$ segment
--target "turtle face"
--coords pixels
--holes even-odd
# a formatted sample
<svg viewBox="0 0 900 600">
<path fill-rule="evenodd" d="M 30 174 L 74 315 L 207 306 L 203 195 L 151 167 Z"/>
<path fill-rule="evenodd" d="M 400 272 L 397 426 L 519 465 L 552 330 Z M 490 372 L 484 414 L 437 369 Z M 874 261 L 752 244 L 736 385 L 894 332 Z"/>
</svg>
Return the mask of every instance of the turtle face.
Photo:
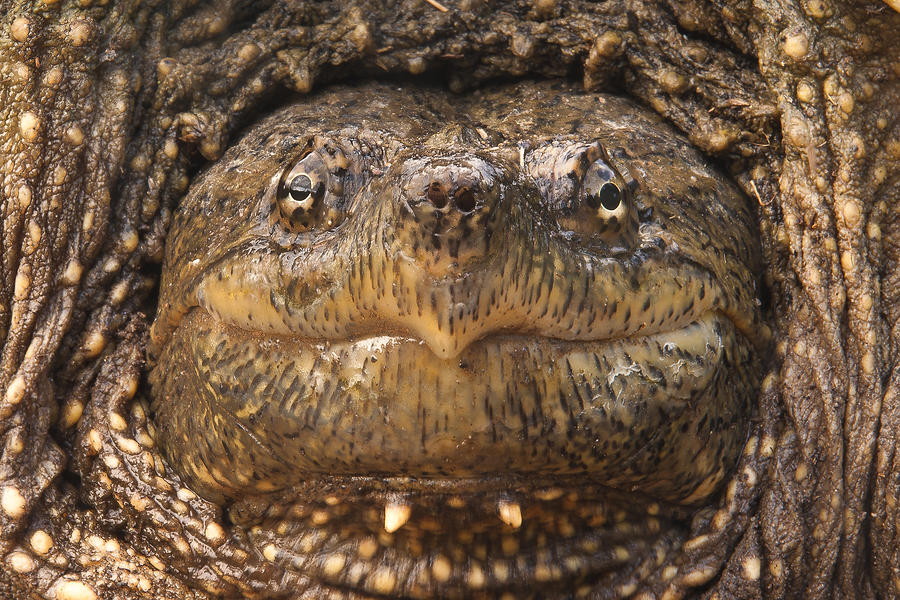
<svg viewBox="0 0 900 600">
<path fill-rule="evenodd" d="M 334 90 L 287 108 L 262 121 L 194 184 L 176 219 L 168 245 L 159 310 L 152 332 L 152 394 L 160 441 L 172 466 L 201 494 L 236 507 L 261 502 L 309 505 L 334 497 L 324 521 L 303 508 L 281 531 L 256 527 L 261 542 L 278 538 L 279 557 L 321 580 L 378 593 L 432 593 L 441 585 L 468 585 L 468 576 L 418 582 L 416 566 L 463 550 L 455 534 L 462 529 L 497 542 L 485 557 L 503 555 L 502 538 L 518 531 L 512 557 L 527 556 L 515 580 L 531 580 L 540 570 L 536 539 L 550 537 L 573 565 L 545 581 L 584 580 L 677 538 L 677 518 L 712 495 L 741 450 L 760 373 L 754 349 L 759 322 L 754 279 L 757 251 L 750 214 L 740 193 L 656 118 L 621 99 L 542 84 L 486 92 L 449 104 L 442 94 L 374 86 Z M 332 546 L 301 552 L 295 546 L 311 532 L 330 532 L 356 547 L 402 528 L 405 536 L 350 582 L 350 566 L 330 572 L 321 556 L 335 556 Z M 597 566 L 607 544 L 613 506 L 628 506 L 631 549 Z M 647 525 L 646 515 L 663 504 L 671 525 Z M 234 510 L 233 519 L 260 525 L 259 512 Z M 572 536 L 596 543 L 570 551 Z M 383 567 L 391 576 L 389 587 L 373 574 Z M 500 575 L 481 582 L 502 586 Z M 574 531 L 566 536 L 561 513 Z"/>
</svg>

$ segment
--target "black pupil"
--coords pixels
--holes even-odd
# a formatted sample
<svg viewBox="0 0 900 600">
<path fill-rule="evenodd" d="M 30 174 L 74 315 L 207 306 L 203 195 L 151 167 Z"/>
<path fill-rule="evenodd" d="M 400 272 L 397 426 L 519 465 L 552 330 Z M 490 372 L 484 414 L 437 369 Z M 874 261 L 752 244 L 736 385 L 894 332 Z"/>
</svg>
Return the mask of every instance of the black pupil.
<svg viewBox="0 0 900 600">
<path fill-rule="evenodd" d="M 313 186 L 309 177 L 305 174 L 300 174 L 292 179 L 289 185 L 289 192 L 292 198 L 296 201 L 304 201 L 310 196 L 313 191 Z"/>
<path fill-rule="evenodd" d="M 600 204 L 608 211 L 613 211 L 619 207 L 621 200 L 621 192 L 615 184 L 611 182 L 606 182 L 601 187 L 598 193 Z"/>
</svg>

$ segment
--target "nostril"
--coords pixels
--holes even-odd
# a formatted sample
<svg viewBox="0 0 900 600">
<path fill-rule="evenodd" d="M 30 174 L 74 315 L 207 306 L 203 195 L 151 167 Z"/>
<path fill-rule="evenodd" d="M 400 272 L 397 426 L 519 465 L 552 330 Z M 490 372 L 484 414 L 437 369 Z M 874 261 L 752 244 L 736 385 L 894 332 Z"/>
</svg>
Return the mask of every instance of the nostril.
<svg viewBox="0 0 900 600">
<path fill-rule="evenodd" d="M 432 182 L 428 187 L 425 194 L 427 200 L 434 206 L 439 209 L 444 208 L 448 202 L 447 196 L 439 182 Z"/>
<path fill-rule="evenodd" d="M 462 188 L 456 192 L 454 196 L 454 202 L 456 207 L 462 212 L 470 212 L 476 208 L 476 200 L 475 195 L 470 188 Z"/>
</svg>

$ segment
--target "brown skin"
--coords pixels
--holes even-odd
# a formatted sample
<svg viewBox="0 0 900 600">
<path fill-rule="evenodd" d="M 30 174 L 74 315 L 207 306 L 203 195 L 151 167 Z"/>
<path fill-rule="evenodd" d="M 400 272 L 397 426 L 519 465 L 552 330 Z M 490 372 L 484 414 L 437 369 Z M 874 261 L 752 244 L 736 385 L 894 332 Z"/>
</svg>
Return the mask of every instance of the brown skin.
<svg viewBox="0 0 900 600">
<path fill-rule="evenodd" d="M 223 152 L 230 136 L 283 86 L 305 93 L 318 82 L 360 73 L 447 73 L 451 88 L 461 91 L 491 76 L 562 75 L 580 65 L 586 86 L 619 85 L 684 130 L 699 149 L 718 155 L 750 197 L 757 199 L 777 346 L 775 372 L 762 383 L 758 423 L 733 480 L 715 506 L 697 515 L 691 526 L 692 542 L 635 585 L 640 592 L 730 597 L 891 597 L 900 591 L 895 565 L 900 564 L 900 464 L 894 456 L 900 424 L 898 349 L 900 221 L 895 210 L 900 172 L 900 123 L 897 119 L 900 17 L 883 3 L 810 2 L 607 4 L 589 6 L 572 19 L 573 4 L 545 2 L 487 6 L 463 1 L 446 14 L 421 2 L 399 7 L 276 6 L 270 9 L 172 7 L 162 16 L 147 8 L 4 5 L 0 36 L 3 70 L 2 171 L 4 213 L 0 321 L 5 338 L 0 364 L 2 432 L 0 508 L 4 596 L 143 598 L 250 594 L 275 573 L 262 557 L 241 555 L 216 506 L 190 497 L 148 448 L 150 428 L 133 396 L 140 382 L 148 294 L 174 201 L 187 187 L 189 167 Z"/>
</svg>

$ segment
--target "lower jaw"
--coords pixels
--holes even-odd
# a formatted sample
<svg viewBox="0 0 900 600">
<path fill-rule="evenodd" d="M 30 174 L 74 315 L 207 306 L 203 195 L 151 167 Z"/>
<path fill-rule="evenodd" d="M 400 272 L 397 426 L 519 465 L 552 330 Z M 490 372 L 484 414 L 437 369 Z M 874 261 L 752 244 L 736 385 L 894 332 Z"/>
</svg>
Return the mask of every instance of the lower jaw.
<svg viewBox="0 0 900 600">
<path fill-rule="evenodd" d="M 488 478 L 580 476 L 587 481 L 693 504 L 714 492 L 743 441 L 753 381 L 747 346 L 728 322 L 713 314 L 685 329 L 660 336 L 582 344 L 512 336 L 479 341 L 454 361 L 438 359 L 417 342 L 392 337 L 312 346 L 296 340 L 259 338 L 217 322 L 204 311 L 192 311 L 176 334 L 153 373 L 156 417 L 167 456 L 200 493 L 216 500 L 285 489 L 305 480 L 329 475 L 420 478 L 461 482 Z"/>
<path fill-rule="evenodd" d="M 337 479 L 312 482 L 279 495 L 233 503 L 228 510 L 232 521 L 247 528 L 250 543 L 268 560 L 284 568 L 286 585 L 297 591 L 296 577 L 309 586 L 337 592 L 339 596 L 418 598 L 490 597 L 512 592 L 512 597 L 564 597 L 599 589 L 626 590 L 655 571 L 685 539 L 690 509 L 662 504 L 652 499 L 595 485 L 584 485 L 571 478 L 553 482 L 472 482 L 465 487 L 415 479 L 402 496 L 395 492 L 398 481 L 369 478 Z M 386 523 L 386 512 L 401 510 L 405 520 Z M 509 518 L 511 509 L 519 518 Z"/>
</svg>

